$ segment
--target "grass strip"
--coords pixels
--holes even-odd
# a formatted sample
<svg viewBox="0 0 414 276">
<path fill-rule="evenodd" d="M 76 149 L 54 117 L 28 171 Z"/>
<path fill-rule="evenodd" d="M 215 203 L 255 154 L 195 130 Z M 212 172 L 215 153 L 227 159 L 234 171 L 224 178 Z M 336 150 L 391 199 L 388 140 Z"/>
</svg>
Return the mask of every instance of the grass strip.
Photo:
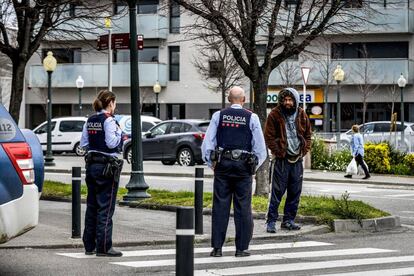
<svg viewBox="0 0 414 276">
<path fill-rule="evenodd" d="M 332 225 L 334 219 L 356 219 L 359 221 L 363 219 L 377 218 L 390 215 L 388 213 L 375 208 L 359 200 L 350 200 L 349 194 L 345 193 L 339 198 L 324 196 L 314 196 L 302 195 L 298 211 L 298 215 L 316 217 L 317 222 Z M 149 189 L 148 192 L 151 196 L 151 198 L 143 200 L 142 203 L 158 206 L 172 205 L 173 206 L 193 206 L 194 202 L 194 192 L 182 191 L 174 192 L 165 190 Z M 71 185 L 59 182 L 51 181 L 45 181 L 43 187 L 42 198 L 47 199 L 54 199 L 58 198 L 65 199 L 71 199 Z M 268 196 L 253 196 L 252 201 L 252 207 L 255 212 L 266 212 L 268 205 Z M 203 204 L 205 208 L 212 208 L 212 193 L 205 192 Z M 119 188 L 117 197 L 120 201 L 123 196 L 127 194 L 127 188 Z M 86 199 L 87 189 L 85 185 L 81 186 L 81 197 Z M 283 199 L 278 211 L 283 214 L 284 203 Z"/>
</svg>

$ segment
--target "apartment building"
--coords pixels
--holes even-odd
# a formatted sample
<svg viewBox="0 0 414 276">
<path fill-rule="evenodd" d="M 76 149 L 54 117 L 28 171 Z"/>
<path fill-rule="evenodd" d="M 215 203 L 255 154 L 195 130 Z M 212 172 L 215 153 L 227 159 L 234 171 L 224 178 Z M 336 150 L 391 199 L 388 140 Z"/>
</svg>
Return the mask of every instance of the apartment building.
<svg viewBox="0 0 414 276">
<path fill-rule="evenodd" d="M 341 101 L 342 129 L 348 129 L 351 125 L 362 121 L 362 102 L 360 86 L 367 82 L 361 76 L 364 67 L 369 69 L 368 81 L 376 91 L 368 98 L 367 121 L 389 120 L 391 113 L 391 99 L 390 92 L 402 72 L 408 82 L 404 90 L 405 114 L 406 121 L 414 121 L 414 92 L 413 42 L 414 21 L 413 12 L 408 1 L 386 6 L 386 2 L 373 8 L 381 11 L 370 20 L 376 23 L 361 27 L 362 32 L 358 34 L 351 32 L 339 35 L 329 34 L 324 40 L 320 39 L 312 45 L 314 52 L 320 52 L 319 56 L 310 56 L 305 52 L 285 62 L 280 68 L 273 71 L 269 79 L 268 106 L 269 110 L 276 102 L 278 91 L 287 84 L 285 74 L 290 70 L 295 76 L 291 82 L 302 94 L 302 82 L 300 68 L 303 64 L 312 67 L 307 86 L 307 112 L 311 117 L 314 127 L 318 129 L 322 128 L 323 113 L 320 113 L 327 95 L 329 109 L 328 116 L 331 120 L 330 129 L 335 130 L 336 103 L 338 86 L 330 79 L 330 87 L 326 87 L 323 74 L 320 74 L 324 59 L 334 71 L 336 64 L 341 64 L 346 76 L 340 87 Z M 144 49 L 139 51 L 139 73 L 142 109 L 142 113 L 155 115 L 155 96 L 152 86 L 158 81 L 162 88 L 159 98 L 161 119 L 184 118 L 210 118 L 211 114 L 221 107 L 221 95 L 207 87 L 205 82 L 195 68 L 193 62 L 199 51 L 193 41 L 188 41 L 180 32 L 180 26 L 187 25 L 192 22 L 191 18 L 179 12 L 179 7 L 171 5 L 166 9 L 159 9 L 169 1 L 163 0 L 144 0 L 139 2 L 137 11 L 138 33 L 144 35 Z M 44 41 L 37 54 L 33 56 L 27 68 L 25 94 L 25 122 L 27 127 L 34 127 L 45 119 L 45 106 L 47 91 L 47 76 L 41 64 L 48 50 L 52 50 L 58 61 L 58 66 L 53 74 L 52 85 L 53 116 L 67 116 L 78 114 L 78 91 L 75 82 L 79 75 L 84 79 L 84 87 L 81 91 L 84 115 L 92 114 L 91 103 L 97 92 L 108 86 L 108 50 L 98 50 L 96 46 L 96 37 L 91 37 L 89 41 Z M 113 50 L 112 88 L 117 95 L 118 113 L 129 113 L 131 104 L 130 99 L 129 50 Z M 124 12 L 125 16 L 113 21 L 112 33 L 129 33 L 129 15 Z M 122 13 L 125 8 L 125 4 L 114 2 L 114 14 Z M 395 111 L 400 112 L 399 95 L 395 105 Z M 247 80 L 243 85 L 249 92 L 249 84 Z M 358 11 L 358 4 L 350 7 Z"/>
</svg>

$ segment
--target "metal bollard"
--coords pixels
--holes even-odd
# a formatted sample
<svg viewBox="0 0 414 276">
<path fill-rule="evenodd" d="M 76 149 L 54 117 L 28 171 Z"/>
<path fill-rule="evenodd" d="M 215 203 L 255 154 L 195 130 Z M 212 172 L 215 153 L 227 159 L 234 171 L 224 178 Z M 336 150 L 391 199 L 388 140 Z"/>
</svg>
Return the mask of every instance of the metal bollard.
<svg viewBox="0 0 414 276">
<path fill-rule="evenodd" d="M 194 208 L 188 207 L 178 207 L 177 210 L 176 240 L 176 275 L 183 276 L 194 276 Z"/>
<path fill-rule="evenodd" d="M 204 172 L 204 168 L 196 168 L 195 171 L 195 191 L 194 196 L 195 218 L 195 234 L 202 235 L 203 233 L 203 186 Z"/>
<path fill-rule="evenodd" d="M 81 167 L 72 167 L 72 238 L 81 238 Z"/>
</svg>

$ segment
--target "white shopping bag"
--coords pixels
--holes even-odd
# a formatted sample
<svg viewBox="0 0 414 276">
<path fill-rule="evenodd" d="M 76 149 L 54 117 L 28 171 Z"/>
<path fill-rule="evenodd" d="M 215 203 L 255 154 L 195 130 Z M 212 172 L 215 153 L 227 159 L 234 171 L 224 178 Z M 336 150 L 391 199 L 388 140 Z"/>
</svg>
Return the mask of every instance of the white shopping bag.
<svg viewBox="0 0 414 276">
<path fill-rule="evenodd" d="M 364 175 L 365 174 L 364 171 L 360 165 L 358 167 L 358 175 Z M 369 169 L 365 161 L 363 161 L 365 165 L 367 168 L 367 169 L 369 173 Z"/>
<path fill-rule="evenodd" d="M 355 158 L 353 158 L 347 167 L 346 172 L 347 175 L 356 175 L 358 173 L 358 169 L 357 164 Z"/>
</svg>

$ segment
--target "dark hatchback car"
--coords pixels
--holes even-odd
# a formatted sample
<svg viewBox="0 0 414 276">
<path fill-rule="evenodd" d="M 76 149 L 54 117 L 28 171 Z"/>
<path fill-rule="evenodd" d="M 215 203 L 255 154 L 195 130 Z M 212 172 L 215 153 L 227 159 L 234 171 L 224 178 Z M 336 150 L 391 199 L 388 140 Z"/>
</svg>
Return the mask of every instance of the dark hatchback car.
<svg viewBox="0 0 414 276">
<path fill-rule="evenodd" d="M 165 165 L 173 165 L 177 161 L 179 165 L 186 166 L 192 166 L 195 164 L 203 164 L 201 152 L 201 145 L 210 121 L 203 120 L 188 119 L 184 120 L 174 120 L 164 121 L 153 127 L 142 137 L 143 156 L 143 160 L 159 160 Z M 129 162 L 131 161 L 132 153 L 132 147 L 131 138 L 125 141 L 123 148 L 123 157 Z"/>
</svg>

